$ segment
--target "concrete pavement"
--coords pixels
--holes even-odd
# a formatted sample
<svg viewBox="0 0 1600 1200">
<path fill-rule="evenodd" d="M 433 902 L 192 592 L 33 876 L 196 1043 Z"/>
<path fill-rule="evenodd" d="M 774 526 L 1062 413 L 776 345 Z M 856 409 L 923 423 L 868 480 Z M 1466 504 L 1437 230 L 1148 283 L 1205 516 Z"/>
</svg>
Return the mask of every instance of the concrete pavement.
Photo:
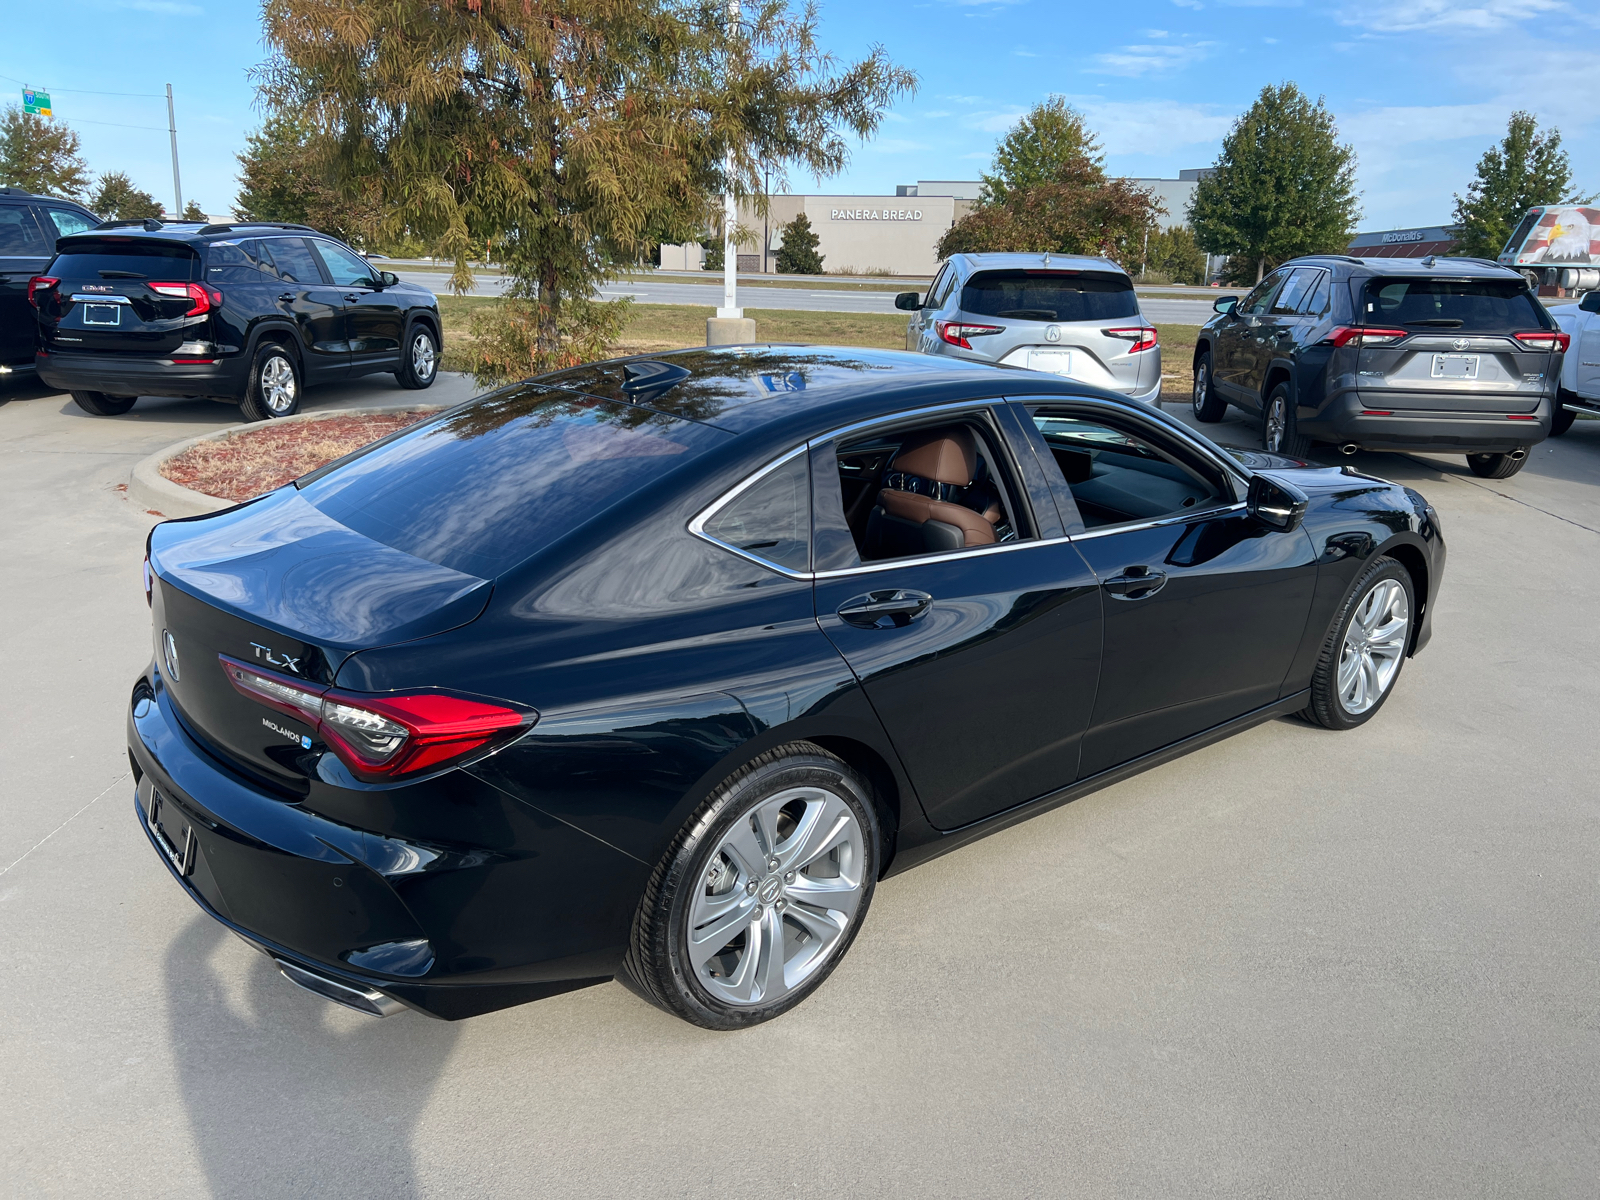
<svg viewBox="0 0 1600 1200">
<path fill-rule="evenodd" d="M 137 827 L 123 745 L 124 700 L 151 644 L 138 573 L 147 516 L 117 492 L 132 462 L 163 444 L 238 420 L 213 402 L 143 400 L 126 418 L 92 418 L 39 388 L 0 392 L 0 500 L 3 510 L 0 887 L 0 1195 L 707 1196 L 1591 1196 L 1600 1173 L 1600 1029 L 1594 1017 L 1600 930 L 1600 800 L 1592 751 L 1600 688 L 1600 428 L 1579 426 L 1510 481 L 1476 481 L 1458 459 L 1358 456 L 1356 465 L 1419 487 L 1439 508 L 1451 554 L 1431 648 L 1408 665 L 1381 716 L 1350 735 L 1279 720 L 1045 815 L 884 884 L 852 952 L 817 996 L 781 1020 L 740 1034 L 707 1034 L 651 1009 L 614 983 L 456 1025 L 408 1014 L 375 1022 L 300 993 L 182 896 Z M 312 392 L 311 408 L 412 400 L 387 381 Z M 1206 432 L 1245 444 L 1255 431 L 1233 421 Z"/>
</svg>

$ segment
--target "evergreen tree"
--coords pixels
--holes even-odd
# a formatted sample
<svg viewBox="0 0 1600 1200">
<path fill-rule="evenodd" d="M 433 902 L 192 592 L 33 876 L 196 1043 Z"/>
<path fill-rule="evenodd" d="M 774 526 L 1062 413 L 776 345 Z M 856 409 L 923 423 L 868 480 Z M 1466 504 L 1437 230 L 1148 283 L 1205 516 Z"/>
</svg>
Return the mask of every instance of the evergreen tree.
<svg viewBox="0 0 1600 1200">
<path fill-rule="evenodd" d="M 32 193 L 77 199 L 82 195 L 90 181 L 89 171 L 80 153 L 81 145 L 79 135 L 63 122 L 25 113 L 19 105 L 11 104 L 0 115 L 0 184 L 18 187 Z"/>
<path fill-rule="evenodd" d="M 1153 194 L 1124 179 L 1108 179 L 1096 161 L 1086 155 L 1059 169 L 1055 180 L 1009 190 L 1003 202 L 981 204 L 945 233 L 935 251 L 941 260 L 954 253 L 1027 252 L 1103 255 L 1120 262 L 1137 261 L 1146 233 L 1161 210 Z"/>
<path fill-rule="evenodd" d="M 806 214 L 802 212 L 783 227 L 782 243 L 776 255 L 776 268 L 779 273 L 820 275 L 824 273 L 824 256 L 816 253 L 821 239 L 813 229 Z"/>
<path fill-rule="evenodd" d="M 1099 143 L 1086 127 L 1085 118 L 1058 96 L 1053 96 L 1034 108 L 1006 133 L 996 148 L 991 174 L 982 175 L 980 203 L 1003 203 L 1011 192 L 1057 181 L 1063 172 L 1086 159 L 1097 167 L 1104 167 Z"/>
<path fill-rule="evenodd" d="M 181 218 L 186 221 L 205 221 L 209 218 L 197 201 L 190 199 L 185 206 Z"/>
<path fill-rule="evenodd" d="M 1287 259 L 1305 254 L 1339 252 L 1346 248 L 1360 212 L 1354 185 L 1356 163 L 1353 148 L 1339 144 L 1334 120 L 1321 97 L 1314 103 L 1292 83 L 1265 86 L 1251 108 L 1240 117 L 1226 138 L 1214 173 L 1199 181 L 1189 215 L 1201 250 L 1231 256 L 1242 278 L 1259 280 L 1267 270 Z"/>
<path fill-rule="evenodd" d="M 149 193 L 137 188 L 125 172 L 109 172 L 102 175 L 86 206 L 106 219 L 159 218 L 163 212 L 162 205 Z"/>
<path fill-rule="evenodd" d="M 1483 154 L 1478 163 L 1476 175 L 1465 197 L 1456 194 L 1455 216 L 1461 255 L 1495 259 L 1502 251 L 1510 235 L 1529 208 L 1562 203 L 1582 203 L 1584 198 L 1571 196 L 1572 174 L 1567 154 L 1562 150 L 1559 129 L 1540 132 L 1534 114 L 1517 110 L 1509 119 L 1506 136 Z"/>
</svg>

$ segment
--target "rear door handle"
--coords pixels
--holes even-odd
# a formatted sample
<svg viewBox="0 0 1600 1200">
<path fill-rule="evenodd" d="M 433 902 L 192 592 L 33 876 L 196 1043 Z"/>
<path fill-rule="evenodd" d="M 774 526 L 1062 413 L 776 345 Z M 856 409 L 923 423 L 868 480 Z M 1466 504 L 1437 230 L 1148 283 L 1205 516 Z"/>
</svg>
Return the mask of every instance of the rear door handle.
<svg viewBox="0 0 1600 1200">
<path fill-rule="evenodd" d="M 926 613 L 933 600 L 932 596 L 923 592 L 906 589 L 893 589 L 876 591 L 847 600 L 837 611 L 838 616 L 845 622 L 858 627 L 887 629 L 906 626 Z"/>
<path fill-rule="evenodd" d="M 295 293 L 283 293 L 278 296 L 278 301 L 286 303 L 293 303 L 297 298 Z"/>
<path fill-rule="evenodd" d="M 1154 595 L 1163 588 L 1168 578 L 1167 573 L 1141 566 L 1124 568 L 1124 573 L 1105 580 L 1102 585 L 1115 599 L 1129 601 L 1147 598 Z"/>
</svg>

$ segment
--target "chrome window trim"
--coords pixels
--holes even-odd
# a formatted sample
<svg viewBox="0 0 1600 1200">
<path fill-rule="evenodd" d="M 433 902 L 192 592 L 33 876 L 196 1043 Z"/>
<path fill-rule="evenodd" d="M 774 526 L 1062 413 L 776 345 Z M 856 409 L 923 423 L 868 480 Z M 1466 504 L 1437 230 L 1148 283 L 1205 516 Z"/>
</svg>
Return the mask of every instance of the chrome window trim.
<svg viewBox="0 0 1600 1200">
<path fill-rule="evenodd" d="M 728 505 L 771 473 L 797 457 L 809 452 L 810 442 L 804 442 L 767 464 L 715 500 L 689 521 L 687 528 L 689 533 L 711 544 L 791 579 L 807 580 L 815 577 L 810 570 L 798 572 L 723 541 L 705 532 L 704 524 Z M 808 564 L 812 552 L 810 527 L 812 513 L 807 509 L 807 538 Z"/>
<path fill-rule="evenodd" d="M 1068 543 L 1070 538 L 1064 536 L 1050 539 L 1033 538 L 993 544 L 934 554 L 902 557 L 815 573 L 811 577 L 817 580 L 834 579 L 884 570 L 933 564 L 1006 552 L 1021 549 Z"/>
<path fill-rule="evenodd" d="M 1089 540 L 1107 535 L 1145 530 L 1171 524 L 1186 523 L 1196 518 L 1213 517 L 1246 510 L 1249 504 L 1245 501 L 1240 501 L 1228 506 L 1187 510 L 1156 519 L 1096 527 L 1070 536 L 1067 540 L 1076 541 Z"/>
</svg>

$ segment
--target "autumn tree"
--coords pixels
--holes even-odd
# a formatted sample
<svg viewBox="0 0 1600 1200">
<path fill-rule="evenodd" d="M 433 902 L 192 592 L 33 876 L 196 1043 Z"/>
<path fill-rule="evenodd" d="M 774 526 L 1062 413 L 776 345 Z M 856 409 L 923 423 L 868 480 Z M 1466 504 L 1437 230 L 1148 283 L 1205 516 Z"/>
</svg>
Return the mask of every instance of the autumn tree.
<svg viewBox="0 0 1600 1200">
<path fill-rule="evenodd" d="M 377 186 L 370 180 L 357 180 L 343 190 L 335 184 L 334 149 L 326 137 L 319 137 L 307 122 L 292 114 L 277 112 L 270 114 L 259 131 L 247 137 L 245 153 L 238 155 L 240 188 L 233 209 L 242 219 L 304 224 L 359 246 L 369 240 L 378 222 Z"/>
<path fill-rule="evenodd" d="M 11 104 L 0 115 L 0 184 L 18 187 L 32 193 L 77 199 L 88 188 L 91 174 L 82 158 L 80 136 L 63 122 L 25 113 L 19 105 Z"/>
<path fill-rule="evenodd" d="M 1053 96 L 1035 107 L 1009 129 L 996 147 L 991 172 L 981 175 L 980 203 L 1003 203 L 1011 192 L 1057 181 L 1062 172 L 1085 160 L 1103 168 L 1103 157 L 1097 140 L 1087 127 L 1085 117 L 1059 96 Z"/>
<path fill-rule="evenodd" d="M 266 0 L 263 22 L 272 55 L 258 75 L 264 98 L 279 111 L 296 111 L 330 145 L 333 185 L 347 194 L 369 182 L 377 190 L 384 236 L 410 228 L 454 260 L 453 287 L 470 288 L 469 247 L 489 238 L 513 283 L 495 320 L 519 326 L 497 338 L 502 351 L 476 364 L 483 377 L 523 374 L 575 360 L 584 329 L 612 320 L 592 296 L 616 264 L 638 260 L 653 240 L 688 240 L 706 226 L 712 196 L 729 189 L 738 198 L 760 197 L 763 165 L 793 166 L 823 178 L 847 162 L 847 136 L 868 137 L 879 127 L 884 107 L 916 81 L 875 46 L 857 62 L 841 65 L 817 46 L 815 8 L 792 11 L 786 0 L 756 0 L 734 21 L 723 3 L 643 0 Z"/>
<path fill-rule="evenodd" d="M 1572 195 L 1572 173 L 1567 153 L 1562 149 L 1559 129 L 1540 131 L 1534 114 L 1519 110 L 1510 116 L 1506 136 L 1485 152 L 1478 162 L 1476 174 L 1465 196 L 1455 196 L 1455 218 L 1461 255 L 1495 259 L 1502 251 L 1511 233 L 1528 209 L 1536 206 L 1584 202 L 1584 198 Z"/>
<path fill-rule="evenodd" d="M 796 215 L 783 229 L 782 243 L 776 255 L 776 268 L 779 273 L 806 274 L 818 275 L 824 273 L 824 257 L 818 253 L 821 238 L 813 229 L 806 214 L 802 212 Z"/>
<path fill-rule="evenodd" d="M 1199 181 L 1189 214 L 1201 250 L 1230 256 L 1239 282 L 1257 280 L 1283 260 L 1307 254 L 1343 252 L 1361 214 L 1355 190 L 1356 157 L 1352 148 L 1339 142 L 1334 117 L 1320 97 L 1314 103 L 1291 82 L 1264 86 L 1253 106 L 1238 118 L 1225 140 L 1214 172 Z"/>
<path fill-rule="evenodd" d="M 109 172 L 102 175 L 87 203 L 87 207 L 106 219 L 126 219 L 159 218 L 163 213 L 162 205 L 153 195 L 136 187 L 125 172 Z"/>
<path fill-rule="evenodd" d="M 1102 255 L 1123 263 L 1138 258 L 1145 233 L 1162 210 L 1152 193 L 1124 179 L 1109 179 L 1095 161 L 1084 157 L 1060 169 L 1054 180 L 1008 191 L 1003 202 L 981 204 L 943 235 L 935 251 L 941 260 L 955 253 L 1012 252 Z"/>
</svg>

